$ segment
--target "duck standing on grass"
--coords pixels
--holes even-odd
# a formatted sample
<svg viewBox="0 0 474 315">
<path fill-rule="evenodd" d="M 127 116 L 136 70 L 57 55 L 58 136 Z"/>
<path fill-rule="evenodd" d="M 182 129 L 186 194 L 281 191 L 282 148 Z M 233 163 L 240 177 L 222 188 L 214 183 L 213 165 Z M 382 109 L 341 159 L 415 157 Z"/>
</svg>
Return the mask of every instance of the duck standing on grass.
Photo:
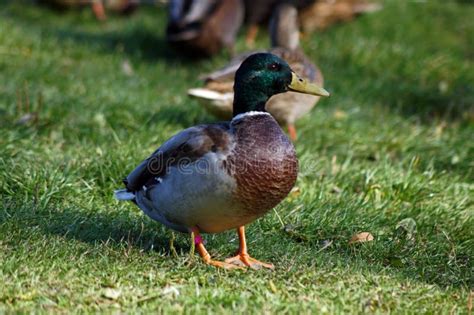
<svg viewBox="0 0 474 315">
<path fill-rule="evenodd" d="M 295 184 L 298 171 L 298 162 L 293 145 L 270 114 L 265 111 L 265 104 L 272 95 L 292 91 L 315 95 L 328 96 L 328 92 L 316 85 L 299 78 L 285 61 L 274 55 L 267 53 L 260 53 L 249 56 L 242 64 L 236 73 L 234 89 L 235 94 L 232 121 L 195 126 L 182 131 L 167 141 L 128 175 L 124 182 L 127 188 L 115 191 L 116 198 L 120 200 L 130 200 L 136 203 L 148 216 L 177 231 L 193 234 L 195 245 L 206 264 L 229 269 L 246 266 L 256 269 L 262 267 L 273 268 L 272 264 L 264 263 L 250 257 L 247 251 L 244 226 L 262 216 L 285 198 Z M 238 255 L 223 262 L 213 260 L 205 248 L 200 233 L 219 233 L 233 228 L 237 229 L 240 242 Z"/>
</svg>

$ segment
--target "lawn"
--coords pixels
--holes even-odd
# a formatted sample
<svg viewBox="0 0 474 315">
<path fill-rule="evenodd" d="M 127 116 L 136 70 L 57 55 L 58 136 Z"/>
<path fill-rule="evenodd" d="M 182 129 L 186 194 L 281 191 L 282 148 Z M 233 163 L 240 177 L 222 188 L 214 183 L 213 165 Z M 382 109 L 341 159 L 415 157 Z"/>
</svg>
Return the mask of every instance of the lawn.
<svg viewBox="0 0 474 315">
<path fill-rule="evenodd" d="M 133 204 L 114 201 L 113 190 L 121 186 L 121 179 L 166 139 L 185 127 L 216 120 L 185 95 L 187 88 L 199 85 L 198 75 L 223 65 L 228 57 L 225 53 L 209 60 L 196 61 L 180 58 L 164 43 L 165 10 L 146 6 L 130 18 L 110 17 L 106 23 L 98 23 L 89 10 L 61 13 L 15 1 L 1 1 L 0 15 L 0 312 L 144 312 L 227 313 L 281 312 L 298 313 L 469 313 L 472 306 L 474 233 L 474 6 L 466 1 L 385 1 L 382 11 L 304 38 L 303 47 L 322 69 L 331 98 L 322 100 L 309 116 L 297 122 L 300 137 L 296 144 L 301 167 L 296 191 L 268 215 L 247 227 L 251 255 L 275 263 L 276 271 L 223 271 L 204 265 L 196 254 L 190 257 L 189 237 L 178 233 L 174 242 L 176 253 L 169 247 L 170 231 L 145 216 Z M 222 234 L 205 236 L 210 254 L 220 259 L 230 256 L 237 247 L 236 232 L 230 231 Z M 349 245 L 352 235 L 370 231 L 374 241 Z M 256 46 L 268 47 L 266 32 L 261 32 Z M 244 51 L 243 33 L 239 36 L 238 51 Z"/>
</svg>

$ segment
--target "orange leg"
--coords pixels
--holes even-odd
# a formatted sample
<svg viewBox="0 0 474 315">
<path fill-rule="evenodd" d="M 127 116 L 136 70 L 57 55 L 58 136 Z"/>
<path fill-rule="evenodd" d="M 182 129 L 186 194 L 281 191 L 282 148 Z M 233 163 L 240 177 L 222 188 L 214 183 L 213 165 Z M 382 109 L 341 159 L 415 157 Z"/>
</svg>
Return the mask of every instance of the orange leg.
<svg viewBox="0 0 474 315">
<path fill-rule="evenodd" d="M 287 126 L 288 131 L 290 139 L 293 141 L 296 141 L 297 139 L 297 132 L 295 127 L 293 123 L 288 123 Z"/>
<path fill-rule="evenodd" d="M 92 9 L 97 20 L 103 21 L 106 20 L 106 16 L 104 7 L 103 2 L 99 0 L 100 1 L 93 1 L 92 4 Z"/>
<path fill-rule="evenodd" d="M 226 269 L 242 269 L 242 267 L 232 264 L 225 262 L 218 261 L 214 260 L 212 260 L 210 255 L 207 251 L 205 247 L 204 248 L 203 240 L 199 232 L 199 229 L 195 227 L 195 228 L 190 229 L 192 230 L 194 242 L 197 249 L 200 255 L 206 264 Z"/>
<path fill-rule="evenodd" d="M 247 266 L 253 269 L 259 269 L 263 267 L 271 269 L 275 269 L 273 264 L 261 262 L 249 256 L 247 249 L 245 233 L 245 227 L 241 225 L 237 230 L 239 237 L 239 249 L 238 254 L 234 257 L 226 259 L 225 262 L 240 266 Z"/>
<path fill-rule="evenodd" d="M 253 24 L 251 25 L 250 25 L 247 32 L 245 41 L 248 48 L 253 48 L 255 43 L 255 40 L 257 36 L 259 28 L 257 24 Z"/>
</svg>

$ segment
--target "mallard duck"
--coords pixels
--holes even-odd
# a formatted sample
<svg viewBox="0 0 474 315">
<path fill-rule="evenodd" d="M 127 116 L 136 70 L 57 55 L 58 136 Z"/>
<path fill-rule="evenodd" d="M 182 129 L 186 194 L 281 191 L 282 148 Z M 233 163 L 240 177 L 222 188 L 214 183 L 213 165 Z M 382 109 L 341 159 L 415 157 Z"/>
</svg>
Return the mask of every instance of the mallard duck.
<svg viewBox="0 0 474 315">
<path fill-rule="evenodd" d="M 281 4 L 275 9 L 270 25 L 271 40 L 273 48 L 270 52 L 282 58 L 289 63 L 291 67 L 309 81 L 321 86 L 323 85 L 323 76 L 319 70 L 304 54 L 299 48 L 299 36 L 297 11 L 294 6 L 287 4 Z M 232 113 L 233 96 L 232 89 L 235 72 L 242 60 L 252 53 L 248 53 L 235 58 L 226 67 L 203 77 L 207 82 L 204 88 L 195 88 L 188 90 L 188 95 L 197 98 L 202 106 L 221 119 L 227 119 L 231 117 Z M 267 109 L 281 125 L 286 125 L 291 139 L 296 140 L 297 136 L 295 121 L 308 113 L 319 100 L 318 96 L 290 92 L 272 97 L 267 105 Z"/>
<path fill-rule="evenodd" d="M 246 266 L 257 269 L 261 267 L 273 268 L 272 264 L 261 262 L 250 257 L 247 250 L 244 226 L 262 216 L 285 198 L 295 184 L 298 171 L 298 162 L 293 144 L 283 132 L 274 118 L 265 109 L 265 104 L 272 95 L 292 91 L 322 96 L 329 96 L 325 90 L 298 77 L 285 61 L 274 55 L 267 53 L 258 53 L 247 58 L 237 70 L 234 88 L 233 120 L 220 123 L 199 125 L 183 130 L 168 140 L 124 179 L 125 188 L 114 192 L 118 200 L 131 200 L 151 218 L 174 230 L 193 234 L 195 246 L 206 264 L 226 268 L 232 268 Z M 231 229 L 237 229 L 240 242 L 238 254 L 224 262 L 213 260 L 205 248 L 201 233 L 219 233 Z"/>
<path fill-rule="evenodd" d="M 300 11 L 300 18 L 302 30 L 305 32 L 311 32 L 317 30 L 322 30 L 336 23 L 349 21 L 358 15 L 378 11 L 382 6 L 378 3 L 372 2 L 365 0 L 318 0 L 311 5 L 305 8 Z"/>
<path fill-rule="evenodd" d="M 232 54 L 236 35 L 243 21 L 244 9 L 241 0 L 171 0 L 169 3 L 169 19 L 166 31 L 166 37 L 168 42 L 184 53 L 196 55 L 210 56 L 217 53 L 223 48 L 229 49 Z"/>
</svg>

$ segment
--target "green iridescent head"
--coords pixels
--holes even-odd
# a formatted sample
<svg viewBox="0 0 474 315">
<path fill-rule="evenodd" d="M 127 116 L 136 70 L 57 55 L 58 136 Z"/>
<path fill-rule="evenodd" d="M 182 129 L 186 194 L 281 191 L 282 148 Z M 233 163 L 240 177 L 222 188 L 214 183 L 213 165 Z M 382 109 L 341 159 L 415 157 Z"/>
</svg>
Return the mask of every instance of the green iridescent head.
<svg viewBox="0 0 474 315">
<path fill-rule="evenodd" d="M 265 111 L 265 105 L 269 98 L 276 94 L 292 91 L 321 96 L 329 96 L 328 92 L 322 88 L 303 79 L 298 77 L 284 60 L 270 53 L 258 53 L 250 56 L 244 61 L 235 74 L 233 116 L 250 111 Z"/>
</svg>

